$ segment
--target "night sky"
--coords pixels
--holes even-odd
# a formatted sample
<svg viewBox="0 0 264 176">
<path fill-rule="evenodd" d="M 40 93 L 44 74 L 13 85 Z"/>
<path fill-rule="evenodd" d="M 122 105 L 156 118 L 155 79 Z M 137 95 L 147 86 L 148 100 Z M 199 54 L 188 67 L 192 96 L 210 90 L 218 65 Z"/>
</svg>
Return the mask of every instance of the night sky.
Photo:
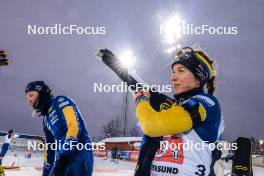
<svg viewBox="0 0 264 176">
<path fill-rule="evenodd" d="M 120 80 L 114 73 L 95 57 L 96 48 L 108 48 L 117 54 L 128 48 L 132 50 L 137 58 L 136 71 L 145 81 L 151 84 L 171 84 L 170 80 L 172 56 L 164 51 L 167 47 L 162 40 L 160 32 L 160 25 L 161 21 L 172 15 L 177 14 L 188 23 L 198 26 L 202 25 L 219 26 L 236 26 L 239 34 L 233 35 L 184 35 L 178 42 L 183 46 L 199 45 L 212 57 L 216 60 L 217 76 L 216 91 L 215 95 L 220 101 L 226 127 L 224 133 L 225 139 L 230 140 L 240 136 L 264 138 L 263 127 L 264 121 L 263 94 L 264 78 L 263 43 L 264 1 L 259 0 L 249 1 L 243 0 L 227 1 L 214 1 L 210 0 L 202 1 L 191 0 L 167 1 L 142 1 L 138 0 L 134 1 L 122 0 L 109 1 L 105 0 L 98 1 L 94 0 L 78 1 L 48 0 L 44 1 L 26 0 L 5 1 L 1 0 L 0 21 L 0 48 L 8 51 L 11 63 L 8 67 L 0 67 L 0 131 L 6 131 L 11 128 L 18 132 L 32 134 L 42 134 L 42 118 L 31 118 L 31 108 L 26 104 L 24 90 L 28 82 L 36 80 L 43 80 L 53 88 L 55 95 L 66 95 L 72 97 L 79 107 L 84 117 L 91 136 L 97 137 L 102 135 L 101 131 L 102 125 L 106 124 L 110 119 L 120 115 L 124 93 L 94 93 L 94 83 L 113 84 L 119 84 Z M 28 35 L 27 31 L 28 25 L 47 26 L 54 26 L 56 23 L 65 26 L 73 24 L 80 26 L 91 26 L 104 27 L 106 34 L 90 35 L 85 34 L 81 35 L 74 34 L 70 35 Z M 132 127 L 136 123 L 135 106 L 129 94 L 128 117 L 129 126 Z"/>
</svg>

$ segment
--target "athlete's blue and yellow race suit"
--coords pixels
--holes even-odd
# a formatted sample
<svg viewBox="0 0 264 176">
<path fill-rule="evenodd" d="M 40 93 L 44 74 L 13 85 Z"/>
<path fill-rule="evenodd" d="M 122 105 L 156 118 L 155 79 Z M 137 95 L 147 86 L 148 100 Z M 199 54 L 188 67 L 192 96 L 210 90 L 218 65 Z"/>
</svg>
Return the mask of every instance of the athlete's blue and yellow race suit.
<svg viewBox="0 0 264 176">
<path fill-rule="evenodd" d="M 137 102 L 136 112 L 139 123 L 145 135 L 141 144 L 140 159 L 139 164 L 137 169 L 141 169 L 139 175 L 163 176 L 182 175 L 191 176 L 202 175 L 207 176 L 211 174 L 214 161 L 211 150 L 207 145 L 217 142 L 224 129 L 224 122 L 221 113 L 221 109 L 217 99 L 213 96 L 205 93 L 201 90 L 193 90 L 174 97 L 176 102 L 172 104 L 170 108 L 162 110 L 158 112 L 153 109 L 150 104 L 148 98 L 144 97 L 139 98 Z M 145 151 L 144 149 L 151 137 L 158 137 L 162 136 L 160 139 L 164 145 L 153 143 L 150 144 Z M 199 147 L 197 150 L 195 147 L 183 148 L 182 144 L 194 145 Z M 154 155 L 149 153 L 152 149 L 154 144 L 158 146 L 154 150 Z M 168 147 L 174 145 L 178 146 L 175 148 Z"/>
<path fill-rule="evenodd" d="M 45 116 L 43 120 L 43 128 L 45 135 L 46 150 L 44 160 L 43 176 L 48 176 L 52 171 L 55 175 L 84 176 L 91 176 L 93 169 L 93 159 L 92 146 L 90 138 L 86 127 L 85 122 L 77 106 L 72 99 L 66 96 L 59 96 L 55 97 L 52 97 L 51 105 L 48 111 L 48 115 Z M 56 147 L 54 150 L 54 146 Z"/>
</svg>

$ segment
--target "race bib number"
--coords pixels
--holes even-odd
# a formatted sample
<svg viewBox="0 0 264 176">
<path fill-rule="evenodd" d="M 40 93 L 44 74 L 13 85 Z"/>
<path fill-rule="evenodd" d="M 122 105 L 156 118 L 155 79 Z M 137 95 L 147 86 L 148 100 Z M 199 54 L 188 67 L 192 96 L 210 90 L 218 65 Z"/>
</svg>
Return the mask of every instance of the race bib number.
<svg viewBox="0 0 264 176">
<path fill-rule="evenodd" d="M 172 163 L 183 164 L 184 159 L 183 144 L 183 140 L 182 138 L 174 137 L 170 137 L 166 138 L 166 136 L 163 141 L 161 141 L 159 150 L 156 152 L 154 160 L 157 161 L 168 162 Z"/>
</svg>

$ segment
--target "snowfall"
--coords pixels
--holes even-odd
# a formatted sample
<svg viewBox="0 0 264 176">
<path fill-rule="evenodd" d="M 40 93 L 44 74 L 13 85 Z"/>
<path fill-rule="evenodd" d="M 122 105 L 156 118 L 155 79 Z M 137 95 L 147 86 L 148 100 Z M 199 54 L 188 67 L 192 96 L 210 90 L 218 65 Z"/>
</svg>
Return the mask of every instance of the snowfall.
<svg viewBox="0 0 264 176">
<path fill-rule="evenodd" d="M 24 151 L 15 150 L 9 151 L 3 161 L 3 166 L 10 166 L 15 167 L 12 169 L 5 169 L 6 176 L 38 176 L 42 175 L 43 153 L 39 152 L 35 153 L 32 153 L 32 157 L 30 158 L 25 157 L 26 153 Z M 128 161 L 124 161 L 112 162 L 109 158 L 103 157 L 94 157 L 94 169 L 93 176 L 132 176 L 136 163 Z M 254 173 L 254 176 L 264 176 L 264 170 L 262 158 L 258 161 L 254 160 L 254 165 L 253 169 Z M 225 163 L 224 161 L 225 174 L 230 172 L 232 163 Z M 256 167 L 257 163 L 258 164 L 263 167 Z M 14 168 L 19 165 L 19 168 L 15 169 Z"/>
</svg>

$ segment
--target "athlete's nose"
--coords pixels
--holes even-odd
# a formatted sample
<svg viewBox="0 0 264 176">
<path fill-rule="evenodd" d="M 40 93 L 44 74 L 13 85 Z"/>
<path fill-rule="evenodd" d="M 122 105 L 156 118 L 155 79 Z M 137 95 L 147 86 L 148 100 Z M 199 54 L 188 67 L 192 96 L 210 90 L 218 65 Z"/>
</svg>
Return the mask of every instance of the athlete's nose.
<svg viewBox="0 0 264 176">
<path fill-rule="evenodd" d="M 177 81 L 178 79 L 177 75 L 174 73 L 172 73 L 171 78 L 171 80 L 173 83 Z"/>
</svg>

